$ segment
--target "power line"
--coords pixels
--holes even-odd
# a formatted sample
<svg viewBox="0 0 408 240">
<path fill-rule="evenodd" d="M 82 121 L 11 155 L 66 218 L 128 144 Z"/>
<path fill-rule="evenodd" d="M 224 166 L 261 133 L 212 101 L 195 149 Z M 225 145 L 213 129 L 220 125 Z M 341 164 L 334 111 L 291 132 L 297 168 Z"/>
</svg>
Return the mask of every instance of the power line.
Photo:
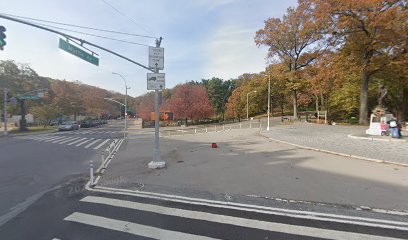
<svg viewBox="0 0 408 240">
<path fill-rule="evenodd" d="M 118 9 L 111 4 L 109 3 L 105 0 L 100 0 L 114 10 L 119 14 L 128 19 L 138 26 L 146 32 L 152 35 L 154 35 L 151 32 L 146 29 L 141 25 L 138 23 L 132 18 L 118 10 Z"/>
<path fill-rule="evenodd" d="M 38 23 L 38 25 L 43 26 L 44 26 L 56 29 L 72 32 L 85 35 L 101 38 L 116 41 L 131 44 L 145 46 L 149 47 L 148 46 L 150 45 L 139 43 L 133 42 L 125 40 L 119 39 L 103 36 L 98 35 L 94 34 L 88 33 L 83 32 L 69 29 L 58 27 L 46 24 Z"/>
<path fill-rule="evenodd" d="M 95 28 L 92 27 L 82 26 L 71 24 L 59 22 L 52 21 L 34 18 L 15 15 L 3 13 L 1 14 L 5 15 L 15 17 L 23 19 L 33 20 L 34 21 L 50 23 L 54 24 L 67 26 L 85 29 L 93 30 L 97 31 L 113 33 L 118 34 L 133 36 L 139 37 L 150 38 L 157 38 L 153 36 L 152 36 L 129 33 L 111 30 Z"/>
</svg>

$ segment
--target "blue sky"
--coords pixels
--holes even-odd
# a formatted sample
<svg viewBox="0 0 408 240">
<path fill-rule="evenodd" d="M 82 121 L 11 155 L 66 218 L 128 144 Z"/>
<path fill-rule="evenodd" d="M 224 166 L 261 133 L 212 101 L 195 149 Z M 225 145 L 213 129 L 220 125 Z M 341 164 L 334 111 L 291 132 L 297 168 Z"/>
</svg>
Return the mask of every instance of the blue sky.
<svg viewBox="0 0 408 240">
<path fill-rule="evenodd" d="M 20 0 L 2 0 L 2 13 L 11 14 L 54 21 L 152 36 L 163 37 L 162 46 L 165 50 L 165 67 L 162 72 L 166 73 L 166 87 L 172 87 L 179 83 L 215 77 L 226 79 L 235 78 L 244 73 L 264 71 L 266 64 L 267 47 L 256 47 L 253 39 L 257 30 L 263 27 L 265 20 L 270 17 L 281 17 L 289 6 L 296 6 L 296 0 L 281 1 L 275 0 L 166 0 L 146 1 L 134 0 L 38 0 L 34 1 Z M 95 50 L 99 55 L 101 65 L 97 67 L 58 49 L 58 35 L 29 27 L 0 18 L 0 24 L 7 28 L 7 46 L 0 53 L 0 60 L 12 59 L 18 62 L 27 63 L 42 76 L 72 81 L 78 80 L 84 83 L 119 92 L 124 92 L 124 83 L 119 77 L 111 74 L 111 72 L 122 73 L 131 88 L 128 92 L 132 97 L 146 93 L 146 70 L 103 51 Z M 148 65 L 148 50 L 147 46 L 131 45 L 75 33 L 71 34 L 120 53 L 144 65 Z M 154 46 L 154 39 L 124 36 L 107 33 L 91 32 L 101 35 Z M 105 3 L 105 1 L 112 5 L 131 19 L 119 14 Z M 74 29 L 80 31 L 92 32 L 90 30 Z"/>
</svg>

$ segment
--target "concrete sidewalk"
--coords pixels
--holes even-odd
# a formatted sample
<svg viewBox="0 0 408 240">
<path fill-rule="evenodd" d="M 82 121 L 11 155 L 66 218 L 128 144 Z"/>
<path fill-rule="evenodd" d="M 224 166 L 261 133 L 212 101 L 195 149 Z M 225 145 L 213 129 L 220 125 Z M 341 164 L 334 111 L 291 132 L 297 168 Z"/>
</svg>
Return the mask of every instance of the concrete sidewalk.
<svg viewBox="0 0 408 240">
<path fill-rule="evenodd" d="M 268 137 L 277 140 L 312 148 L 320 149 L 350 155 L 390 162 L 393 162 L 408 165 L 408 142 L 404 141 L 405 137 L 401 140 L 387 141 L 370 141 L 360 138 L 368 127 L 364 126 L 335 126 L 319 124 L 301 123 L 296 123 L 290 126 L 280 125 L 273 125 L 269 132 L 264 131 L 263 134 Z M 391 138 L 388 137 L 377 137 L 386 140 Z M 406 134 L 405 130 L 402 135 Z M 357 136 L 354 138 L 349 136 Z"/>
<path fill-rule="evenodd" d="M 246 196 L 297 200 L 357 206 L 367 206 L 386 209 L 408 210 L 408 168 L 369 162 L 318 152 L 301 149 L 285 144 L 270 141 L 259 135 L 259 129 L 243 129 L 221 132 L 161 138 L 161 154 L 167 165 L 166 169 L 156 170 L 151 170 L 146 167 L 153 155 L 153 135 L 152 130 L 131 131 L 128 138 L 108 167 L 98 186 L 145 191 L 219 200 L 222 195 L 226 200 L 230 196 Z M 211 142 L 216 142 L 220 148 L 211 148 Z"/>
</svg>

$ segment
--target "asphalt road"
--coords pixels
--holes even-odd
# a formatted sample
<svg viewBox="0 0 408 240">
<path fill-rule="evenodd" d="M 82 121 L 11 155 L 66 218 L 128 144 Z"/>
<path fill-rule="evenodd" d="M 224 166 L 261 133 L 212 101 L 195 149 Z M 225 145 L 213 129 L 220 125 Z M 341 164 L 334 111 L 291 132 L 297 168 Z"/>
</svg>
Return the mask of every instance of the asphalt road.
<svg viewBox="0 0 408 240">
<path fill-rule="evenodd" d="M 201 240 L 218 239 L 354 239 L 406 239 L 408 235 L 408 223 L 399 221 L 383 221 L 378 219 L 356 218 L 335 215 L 327 216 L 316 213 L 297 211 L 290 212 L 280 209 L 265 209 L 261 210 L 247 206 L 236 206 L 232 204 L 219 204 L 211 202 L 183 201 L 175 199 L 158 199 L 153 196 L 140 196 L 122 195 L 89 191 L 84 189 L 85 176 L 77 176 L 63 186 L 47 193 L 20 215 L 0 227 L 0 239 L 16 240 L 25 239 L 64 240 L 75 240 L 84 239 L 88 240 L 119 239 L 123 240 L 132 239 L 197 239 Z"/>
<path fill-rule="evenodd" d="M 100 151 L 108 146 L 111 141 L 116 138 L 123 138 L 122 124 L 118 123 L 114 125 L 107 125 L 97 128 L 82 129 L 75 131 L 59 132 L 27 135 L 23 136 L 10 136 L 0 138 L 0 210 L 0 225 L 14 217 L 47 192 L 70 180 L 74 176 L 88 172 L 89 164 L 89 160 L 99 161 Z"/>
</svg>

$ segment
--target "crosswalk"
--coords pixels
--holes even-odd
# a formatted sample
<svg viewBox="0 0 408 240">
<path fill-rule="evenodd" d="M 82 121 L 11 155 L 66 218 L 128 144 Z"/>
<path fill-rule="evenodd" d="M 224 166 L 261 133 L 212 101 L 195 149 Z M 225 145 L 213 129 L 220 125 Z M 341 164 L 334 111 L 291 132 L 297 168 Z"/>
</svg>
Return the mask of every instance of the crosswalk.
<svg viewBox="0 0 408 240">
<path fill-rule="evenodd" d="M 261 213 L 255 213 L 249 210 L 242 211 L 237 207 L 230 206 L 229 209 L 213 207 L 208 203 L 204 206 L 190 205 L 185 201 L 181 203 L 155 201 L 143 199 L 136 199 L 120 196 L 89 195 L 79 200 L 78 208 L 63 218 L 63 222 L 68 222 L 70 231 L 86 232 L 86 239 L 98 238 L 97 234 L 101 229 L 118 233 L 121 239 L 171 239 L 186 240 L 192 239 L 203 240 L 226 239 L 367 239 L 371 240 L 390 239 L 403 239 L 408 230 L 408 222 L 401 222 L 353 217 L 349 219 L 339 214 L 334 222 L 328 218 L 324 220 L 316 220 L 316 214 L 309 216 L 300 214 L 296 215 L 287 214 L 278 216 L 273 213 L 269 214 L 265 211 Z M 69 237 L 62 235 L 58 239 L 69 239 Z M 75 235 L 80 237 L 80 232 Z"/>
<path fill-rule="evenodd" d="M 54 133 L 54 134 L 59 135 L 63 134 L 64 135 L 82 135 L 99 134 L 119 134 L 124 132 L 122 131 L 117 131 L 107 130 L 109 131 L 103 130 L 81 130 L 77 131 L 66 131 Z"/>
<path fill-rule="evenodd" d="M 26 136 L 21 137 L 21 139 L 28 140 L 32 140 L 36 141 L 62 145 L 77 147 L 82 147 L 86 149 L 95 149 L 93 150 L 103 149 L 104 146 L 108 146 L 110 142 L 117 140 L 116 138 L 111 138 L 103 139 L 99 138 L 83 137 L 78 137 L 62 135 L 51 134 L 51 135 Z"/>
</svg>

